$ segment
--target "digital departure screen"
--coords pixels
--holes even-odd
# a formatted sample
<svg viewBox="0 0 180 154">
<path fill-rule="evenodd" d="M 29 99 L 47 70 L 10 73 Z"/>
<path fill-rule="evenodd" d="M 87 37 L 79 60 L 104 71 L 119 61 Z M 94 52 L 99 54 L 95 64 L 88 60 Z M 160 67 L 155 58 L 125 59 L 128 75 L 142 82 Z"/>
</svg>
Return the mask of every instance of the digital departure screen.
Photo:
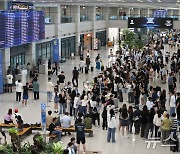
<svg viewBox="0 0 180 154">
<path fill-rule="evenodd" d="M 30 43 L 34 41 L 37 41 L 45 38 L 45 30 L 44 13 L 41 11 L 0 11 L 0 48 L 2 48 L 11 47 L 23 44 Z"/>
<path fill-rule="evenodd" d="M 152 18 L 141 17 L 137 18 L 128 18 L 128 28 L 162 28 L 173 29 L 173 19 L 171 18 Z"/>
</svg>

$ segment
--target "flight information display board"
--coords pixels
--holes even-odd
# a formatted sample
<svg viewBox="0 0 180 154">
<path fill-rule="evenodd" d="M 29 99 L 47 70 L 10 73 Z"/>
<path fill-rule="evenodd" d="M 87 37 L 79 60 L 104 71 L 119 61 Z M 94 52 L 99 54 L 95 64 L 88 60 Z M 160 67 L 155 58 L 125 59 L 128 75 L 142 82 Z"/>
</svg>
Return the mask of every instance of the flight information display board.
<svg viewBox="0 0 180 154">
<path fill-rule="evenodd" d="M 131 18 L 128 18 L 128 28 L 162 28 L 173 29 L 173 19 L 171 18 L 148 18 L 144 17 L 134 18 L 129 17 Z"/>
<path fill-rule="evenodd" d="M 12 47 L 15 46 L 29 43 L 40 40 L 45 38 L 45 30 L 44 13 L 41 11 L 1 11 L 0 14 L 0 48 Z"/>
</svg>

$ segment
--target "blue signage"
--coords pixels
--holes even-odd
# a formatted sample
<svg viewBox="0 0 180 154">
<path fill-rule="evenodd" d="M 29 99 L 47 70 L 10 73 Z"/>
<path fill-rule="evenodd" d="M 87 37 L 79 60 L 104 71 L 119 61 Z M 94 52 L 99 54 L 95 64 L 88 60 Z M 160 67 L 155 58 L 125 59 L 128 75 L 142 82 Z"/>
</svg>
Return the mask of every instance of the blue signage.
<svg viewBox="0 0 180 154">
<path fill-rule="evenodd" d="M 0 53 L 0 94 L 4 93 L 3 92 L 3 55 L 1 51 Z"/>
<path fill-rule="evenodd" d="M 53 39 L 52 41 L 53 55 L 53 62 L 57 62 L 55 63 L 59 64 L 59 39 Z"/>
<path fill-rule="evenodd" d="M 42 127 L 42 131 L 45 132 L 46 130 L 46 104 L 42 103 L 41 106 L 41 119 Z"/>
</svg>

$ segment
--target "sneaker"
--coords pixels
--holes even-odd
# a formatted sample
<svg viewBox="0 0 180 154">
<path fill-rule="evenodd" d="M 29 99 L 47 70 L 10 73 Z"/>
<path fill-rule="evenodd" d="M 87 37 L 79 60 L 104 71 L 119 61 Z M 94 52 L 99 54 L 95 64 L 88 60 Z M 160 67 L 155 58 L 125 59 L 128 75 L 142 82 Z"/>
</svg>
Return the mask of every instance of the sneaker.
<svg viewBox="0 0 180 154">
<path fill-rule="evenodd" d="M 63 144 L 62 140 L 61 142 L 60 140 L 59 143 Z"/>
</svg>

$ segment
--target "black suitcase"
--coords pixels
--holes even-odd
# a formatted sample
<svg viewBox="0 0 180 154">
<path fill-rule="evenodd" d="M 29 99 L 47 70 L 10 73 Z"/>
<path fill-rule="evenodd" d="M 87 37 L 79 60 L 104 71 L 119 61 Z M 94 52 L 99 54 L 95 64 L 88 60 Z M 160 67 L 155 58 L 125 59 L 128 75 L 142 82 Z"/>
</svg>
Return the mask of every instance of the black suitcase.
<svg viewBox="0 0 180 154">
<path fill-rule="evenodd" d="M 179 141 L 177 135 L 174 134 L 173 137 L 173 141 L 171 138 L 170 143 L 170 145 L 173 145 L 171 146 L 170 147 L 170 151 L 174 152 L 178 152 L 179 150 Z M 174 141 L 175 140 L 177 141 Z"/>
<path fill-rule="evenodd" d="M 91 66 L 91 72 L 93 72 L 94 68 L 95 67 Z"/>
<path fill-rule="evenodd" d="M 88 74 L 88 69 L 89 68 L 85 67 L 85 74 Z"/>
</svg>

